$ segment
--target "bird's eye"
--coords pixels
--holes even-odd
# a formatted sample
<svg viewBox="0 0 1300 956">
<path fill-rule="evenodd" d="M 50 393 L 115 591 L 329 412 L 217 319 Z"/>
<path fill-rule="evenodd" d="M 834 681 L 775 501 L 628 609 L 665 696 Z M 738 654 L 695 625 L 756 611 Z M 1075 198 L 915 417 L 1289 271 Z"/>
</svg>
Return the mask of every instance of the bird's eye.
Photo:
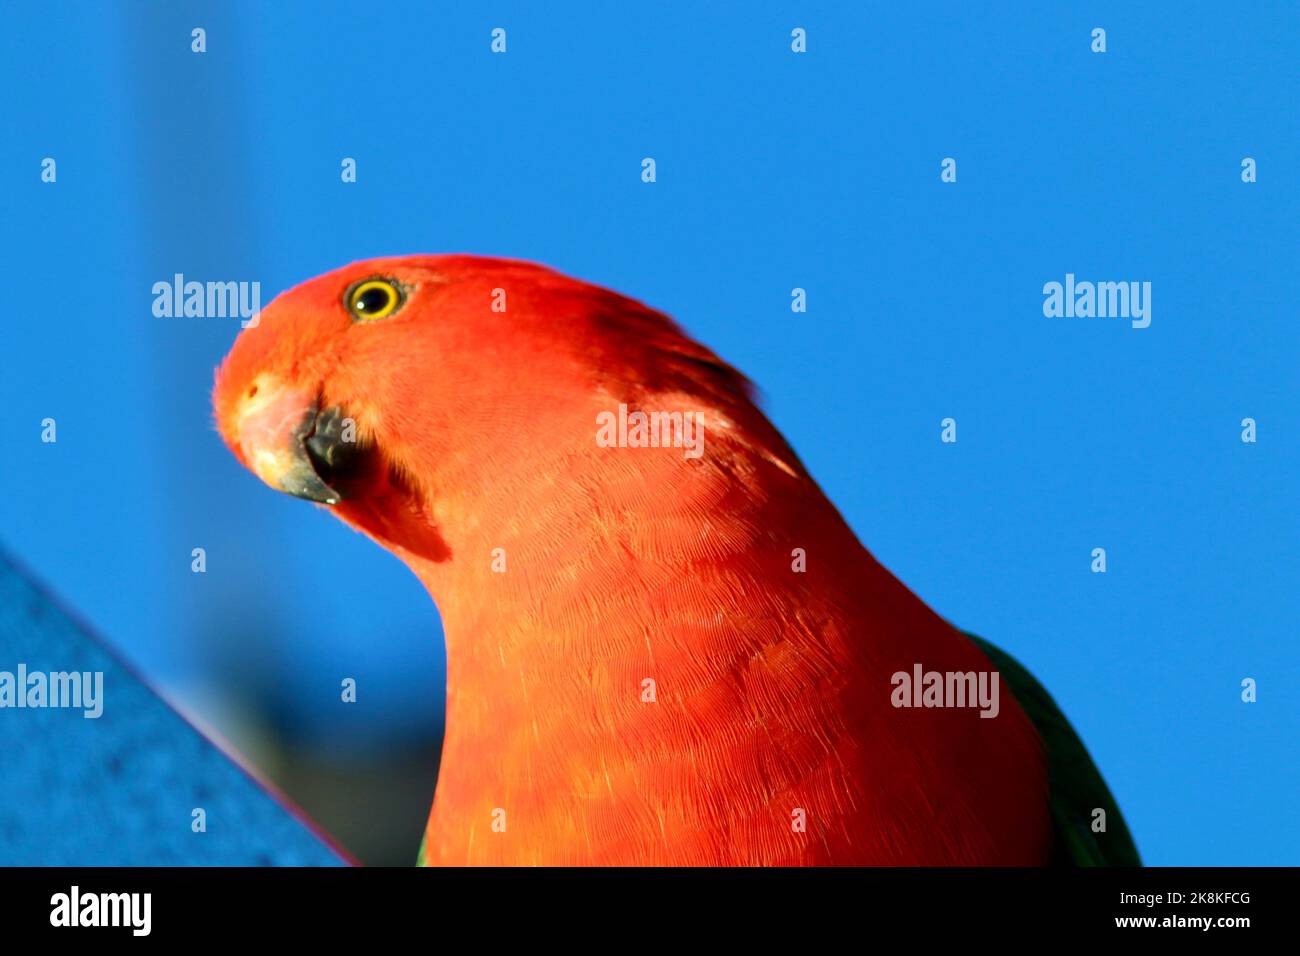
<svg viewBox="0 0 1300 956">
<path fill-rule="evenodd" d="M 368 279 L 352 284 L 345 296 L 345 305 L 356 321 L 373 321 L 384 318 L 394 313 L 402 306 L 404 299 L 403 291 L 397 283 L 387 279 Z"/>
</svg>

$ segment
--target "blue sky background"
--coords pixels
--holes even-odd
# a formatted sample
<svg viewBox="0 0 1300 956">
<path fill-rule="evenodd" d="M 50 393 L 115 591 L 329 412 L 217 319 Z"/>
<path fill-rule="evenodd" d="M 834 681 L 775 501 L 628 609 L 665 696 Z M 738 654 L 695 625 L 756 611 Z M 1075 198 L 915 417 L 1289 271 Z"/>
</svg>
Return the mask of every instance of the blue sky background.
<svg viewBox="0 0 1300 956">
<path fill-rule="evenodd" d="M 462 250 L 536 259 L 661 307 L 760 384 L 768 411 L 873 553 L 945 616 L 1015 652 L 1050 689 L 1089 745 L 1150 864 L 1298 864 L 1296 733 L 1300 730 L 1300 506 L 1297 502 L 1297 89 L 1300 11 L 1294 4 L 1168 4 L 1159 12 L 1125 4 L 723 5 L 495 4 L 481 13 L 448 4 L 66 4 L 13 6 L 6 14 L 3 256 L 8 305 L 0 393 L 0 545 L 17 555 L 171 698 L 239 743 L 268 733 L 341 758 L 424 738 L 441 720 L 442 650 L 434 610 L 418 582 L 393 558 L 304 503 L 269 492 L 230 458 L 210 426 L 211 373 L 239 331 L 236 320 L 153 317 L 151 284 L 171 278 L 261 281 L 266 296 L 359 257 Z M 1070 271 L 1082 279 L 1151 281 L 1154 320 L 1144 331 L 1117 320 L 1044 318 L 1041 287 Z M 340 675 L 359 679 L 358 705 L 338 705 Z M 507 28 L 508 54 L 489 54 L 489 30 Z M 789 52 L 792 27 L 808 29 L 808 54 Z M 1092 548 L 1108 549 L 1108 574 L 1089 573 Z M 957 419 L 959 443 L 940 444 L 939 421 Z M 1259 703 L 1240 702 L 1241 678 L 1258 680 Z M 190 573 L 190 550 L 207 548 L 208 573 Z M 1244 416 L 1259 421 L 1258 444 L 1239 441 Z M 340 183 L 342 157 L 357 159 L 359 182 Z M 940 161 L 957 158 L 958 183 L 940 183 Z M 39 442 L 44 417 L 58 420 L 58 444 Z M 206 27 L 208 53 L 190 52 L 192 27 Z M 808 289 L 808 313 L 790 312 L 793 287 Z M 44 156 L 58 160 L 57 184 L 39 181 Z M 644 156 L 657 159 L 658 183 L 639 181 Z M 1258 160 L 1258 183 L 1240 182 L 1244 156 Z M 1107 29 L 1108 53 L 1089 52 L 1095 26 Z"/>
</svg>

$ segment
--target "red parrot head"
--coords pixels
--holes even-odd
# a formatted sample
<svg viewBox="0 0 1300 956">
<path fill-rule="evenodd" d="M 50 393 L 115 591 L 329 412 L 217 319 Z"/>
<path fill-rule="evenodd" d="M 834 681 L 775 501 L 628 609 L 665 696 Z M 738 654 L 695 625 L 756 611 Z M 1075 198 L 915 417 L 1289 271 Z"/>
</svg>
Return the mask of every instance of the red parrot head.
<svg viewBox="0 0 1300 956">
<path fill-rule="evenodd" d="M 213 398 L 218 429 L 238 460 L 277 490 L 334 507 L 339 517 L 380 539 L 386 546 L 435 560 L 447 557 L 446 522 L 470 523 L 490 493 L 499 500 L 530 479 L 538 458 L 594 448 L 595 416 L 622 403 L 706 410 L 721 422 L 750 417 L 782 449 L 784 445 L 750 403 L 748 382 L 713 354 L 684 335 L 669 318 L 625 297 L 526 262 L 465 256 L 411 256 L 358 262 L 312 279 L 278 296 L 241 335 L 218 372 Z"/>
</svg>

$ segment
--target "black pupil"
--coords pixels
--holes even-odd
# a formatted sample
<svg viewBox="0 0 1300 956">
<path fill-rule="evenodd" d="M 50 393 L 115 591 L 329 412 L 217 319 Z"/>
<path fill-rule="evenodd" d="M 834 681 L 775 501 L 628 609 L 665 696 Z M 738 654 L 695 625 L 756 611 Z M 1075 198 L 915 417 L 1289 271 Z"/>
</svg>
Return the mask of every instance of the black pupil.
<svg viewBox="0 0 1300 956">
<path fill-rule="evenodd" d="M 360 313 L 371 313 L 379 311 L 385 308 L 391 300 L 392 294 L 391 290 L 381 287 L 373 287 L 363 291 L 356 299 L 356 310 Z"/>
</svg>

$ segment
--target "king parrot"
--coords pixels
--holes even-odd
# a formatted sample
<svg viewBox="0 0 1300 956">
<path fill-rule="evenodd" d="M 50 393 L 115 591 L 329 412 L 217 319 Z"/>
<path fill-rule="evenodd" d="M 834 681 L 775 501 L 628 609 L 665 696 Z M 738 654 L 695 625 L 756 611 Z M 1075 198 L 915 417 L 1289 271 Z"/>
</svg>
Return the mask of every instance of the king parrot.
<svg viewBox="0 0 1300 956">
<path fill-rule="evenodd" d="M 242 332 L 217 373 L 213 399 L 217 428 L 236 458 L 272 487 L 317 503 L 403 560 L 425 585 L 443 617 L 447 657 L 445 743 L 419 862 L 432 865 L 1137 865 L 1137 852 L 1113 798 L 1077 735 L 1045 690 L 1012 657 L 946 622 L 873 558 L 758 406 L 748 380 L 659 312 L 629 298 L 528 262 L 463 255 L 418 255 L 361 261 L 315 278 L 280 295 Z"/>
</svg>

